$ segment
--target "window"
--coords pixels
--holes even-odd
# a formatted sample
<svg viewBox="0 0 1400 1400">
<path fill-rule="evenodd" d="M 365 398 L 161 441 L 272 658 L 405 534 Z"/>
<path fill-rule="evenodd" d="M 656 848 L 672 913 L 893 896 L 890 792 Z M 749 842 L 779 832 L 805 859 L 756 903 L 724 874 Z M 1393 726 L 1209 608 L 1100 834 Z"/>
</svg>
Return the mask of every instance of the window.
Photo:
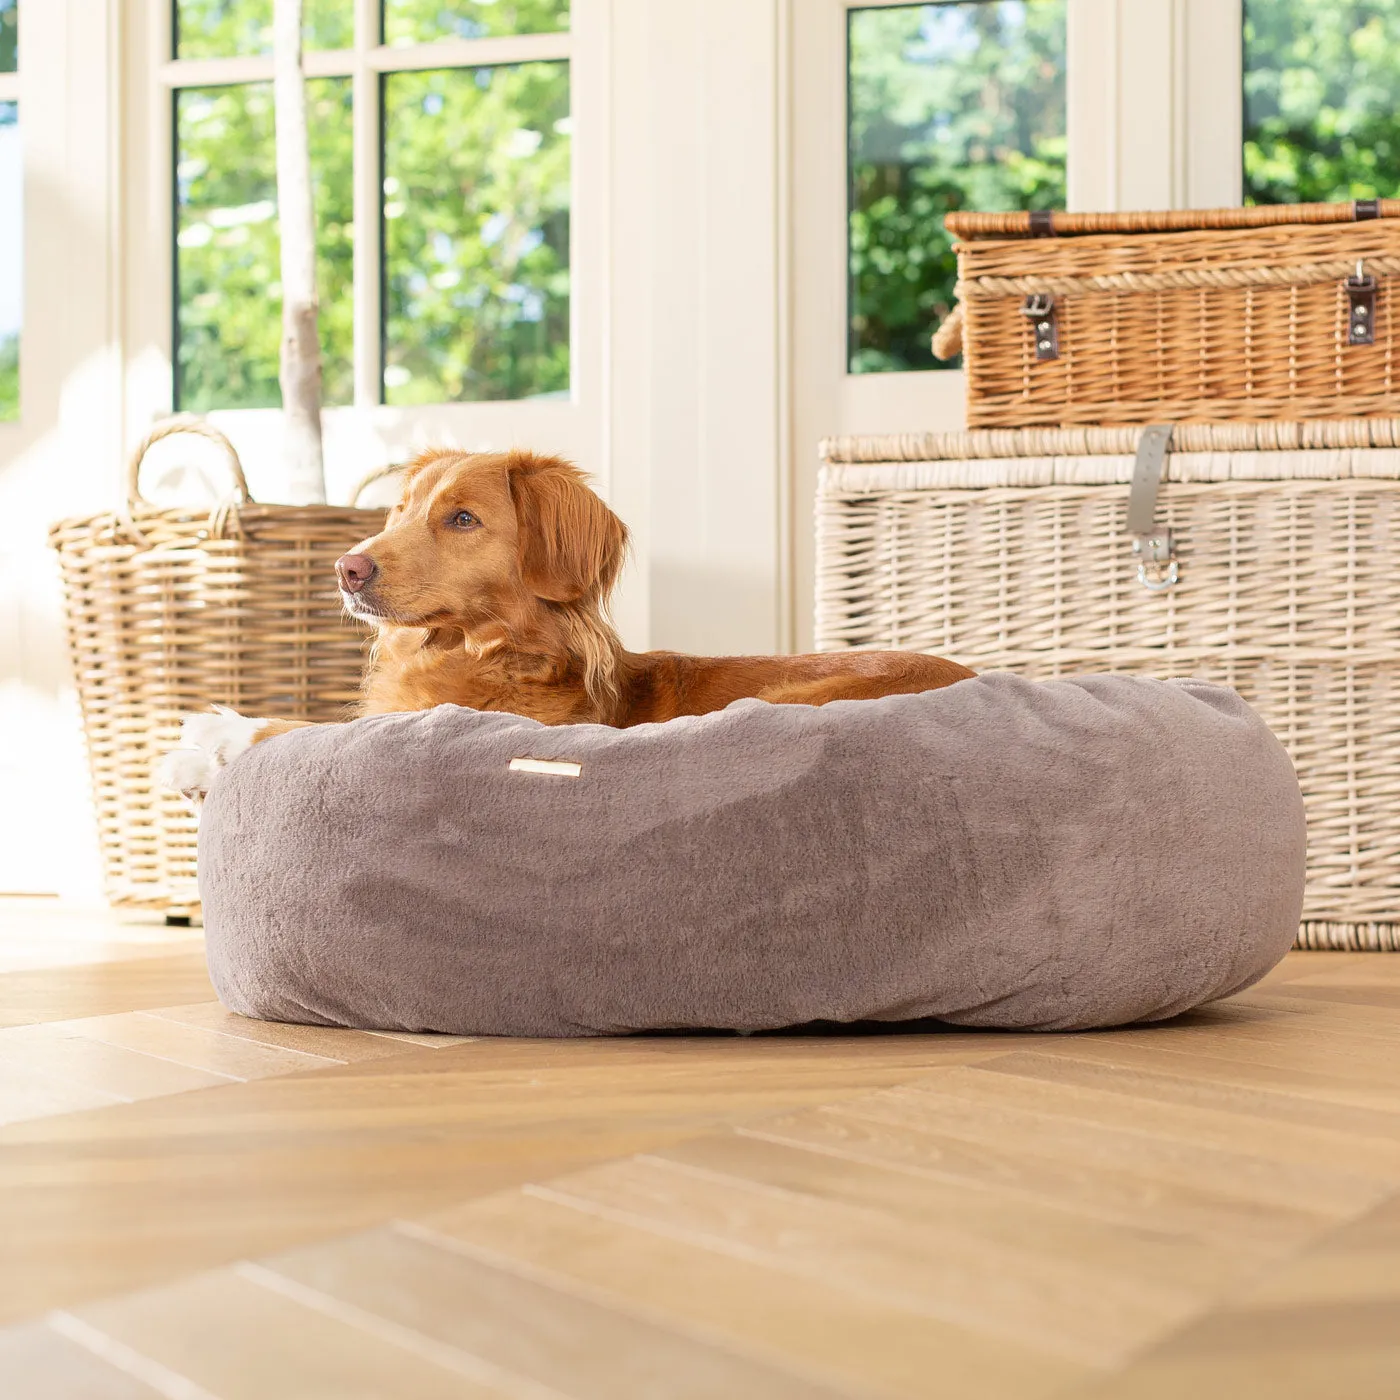
<svg viewBox="0 0 1400 1400">
<path fill-rule="evenodd" d="M 385 399 L 392 404 L 472 399 L 518 399 L 569 391 L 569 65 L 548 62 L 489 68 L 390 74 L 384 88 Z M 460 132 L 483 133 L 484 141 L 453 139 Z"/>
<path fill-rule="evenodd" d="M 1400 0 L 1244 0 L 1244 173 L 1246 202 L 1264 204 L 1394 197 L 1400 193 L 1400 120 L 1394 99 L 1395 75 L 1400 69 Z"/>
<path fill-rule="evenodd" d="M 383 0 L 370 35 L 355 35 L 355 16 L 376 8 L 348 0 L 307 0 L 305 37 L 312 171 L 317 221 L 324 397 L 327 405 L 409 405 L 567 397 L 571 387 L 571 14 L 559 0 Z M 174 328 L 175 406 L 194 411 L 279 405 L 280 298 L 270 37 L 272 0 L 176 0 L 175 60 L 162 71 L 173 92 L 175 264 Z"/>
<path fill-rule="evenodd" d="M 942 220 L 949 211 L 1063 208 L 1066 202 L 1066 0 L 964 0 L 966 2 L 851 9 L 848 18 L 848 368 L 852 374 L 938 368 L 929 345 L 931 331 L 953 306 L 957 264 Z"/>
<path fill-rule="evenodd" d="M 177 304 L 176 403 L 196 413 L 216 408 L 279 406 L 280 304 L 272 84 L 260 83 L 182 89 L 176 92 L 176 272 Z M 352 402 L 352 174 L 351 84 L 348 78 L 311 79 L 307 85 L 308 127 L 318 231 L 318 272 L 324 403 L 332 405 Z"/>
<path fill-rule="evenodd" d="M 19 358 L 23 292 L 23 191 L 18 96 L 17 0 L 0 0 L 0 423 L 19 419 Z"/>
</svg>

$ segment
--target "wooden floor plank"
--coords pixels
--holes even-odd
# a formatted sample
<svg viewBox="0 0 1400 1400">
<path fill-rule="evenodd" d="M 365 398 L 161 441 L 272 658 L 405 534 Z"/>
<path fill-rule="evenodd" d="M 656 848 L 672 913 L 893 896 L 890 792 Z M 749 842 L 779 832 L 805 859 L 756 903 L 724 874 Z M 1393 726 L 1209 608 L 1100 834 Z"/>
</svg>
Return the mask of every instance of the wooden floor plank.
<svg viewBox="0 0 1400 1400">
<path fill-rule="evenodd" d="M 819 1371 L 834 1382 L 902 1400 L 925 1400 L 930 1394 L 975 1395 L 981 1400 L 1044 1400 L 1086 1373 L 1085 1368 L 1033 1349 L 964 1329 L 903 1305 L 844 1288 L 841 1270 L 819 1278 L 777 1270 L 758 1260 L 716 1250 L 547 1199 L 527 1189 L 492 1196 L 404 1227 L 452 1242 L 490 1262 L 560 1286 L 570 1286 L 595 1301 L 689 1329 L 786 1364 Z"/>
<path fill-rule="evenodd" d="M 1374 1034 L 1381 1021 L 1382 1012 L 1393 1030 L 1393 1014 L 1397 1008 L 1394 989 L 1361 984 L 1343 985 L 1311 978 L 1302 981 L 1283 984 L 1269 994 L 1276 1000 L 1308 1003 L 1317 1008 L 1332 1010 L 1338 1016 L 1345 1015 L 1349 1021 L 1365 1025 Z M 1363 1021 L 1363 1015 L 1373 1013 Z M 1262 993 L 1258 1000 L 1265 999 Z"/>
<path fill-rule="evenodd" d="M 1000 1058 L 977 1067 L 952 1070 L 923 1082 L 941 1093 L 978 1105 L 1054 1115 L 1058 1120 L 1095 1125 L 1174 1143 L 1250 1156 L 1272 1171 L 1283 1163 L 1329 1171 L 1340 1168 L 1348 1178 L 1359 1177 L 1379 1183 L 1400 1183 L 1400 1140 L 1383 1131 L 1366 1135 L 1362 1151 L 1354 1128 L 1342 1131 L 1316 1124 L 1284 1121 L 1276 1117 L 1253 1117 L 1234 1108 L 1214 1107 L 1200 1100 L 1181 1104 L 1147 1091 L 1151 1086 L 1132 1083 L 1123 1076 L 1079 1072 L 1051 1056 L 1031 1052 Z M 1369 1121 L 1391 1127 L 1391 1115 L 1372 1115 Z"/>
<path fill-rule="evenodd" d="M 0 1331 L 0 1394 L 7 1400 L 169 1400 L 168 1394 L 121 1369 L 54 1330 L 43 1321 L 16 1328 Z"/>
<path fill-rule="evenodd" d="M 0 1027 L 79 1018 L 211 1000 L 214 995 L 202 949 L 189 952 L 85 965 L 0 973 Z"/>
<path fill-rule="evenodd" d="M 1085 1087 L 1133 1099 L 1200 1109 L 1211 1114 L 1225 1114 L 1237 1120 L 1253 1120 L 1322 1130 L 1349 1142 L 1360 1140 L 1387 1145 L 1400 1143 L 1400 1112 L 1360 1107 L 1291 1093 L 1278 1089 L 1244 1086 L 1212 1078 L 1200 1068 L 1213 1062 L 1197 1057 L 1103 1053 L 1103 1043 L 1067 1039 L 1051 1046 L 1003 1056 L 985 1064 L 990 1071 Z"/>
<path fill-rule="evenodd" d="M 157 1017 L 269 1046 L 310 1053 L 332 1061 L 347 1063 L 386 1058 L 405 1053 L 401 1043 L 365 1032 L 332 1027 L 303 1026 L 254 1020 L 229 1011 L 217 1002 L 204 1002 L 186 1006 L 152 1008 L 150 1014 Z"/>
<path fill-rule="evenodd" d="M 1357 971 L 1362 971 L 1386 959 L 1374 953 L 1336 950 L 1294 950 L 1259 981 L 1256 987 L 1270 987 L 1312 978 L 1320 974 L 1349 976 Z"/>
<path fill-rule="evenodd" d="M 487 1040 L 434 1050 L 400 1045 L 401 1055 L 0 1128 L 0 1321 L 294 1246 L 630 1153 L 784 1108 L 858 1093 L 960 1057 L 989 1054 L 989 1037 L 936 1036 L 922 1049 L 908 1036 L 835 1041 L 735 1039 L 600 1041 L 571 1044 Z"/>
<path fill-rule="evenodd" d="M 0 1030 L 0 1072 L 9 1067 L 50 1075 L 94 1088 L 118 1101 L 131 1101 L 235 1082 L 230 1076 L 192 1067 L 170 1059 L 121 1047 L 82 1033 L 72 1022 L 55 1022 Z"/>
<path fill-rule="evenodd" d="M 466 1356 L 387 1328 L 372 1331 L 362 1316 L 307 1305 L 232 1269 L 197 1275 L 169 1286 L 72 1309 L 72 1317 L 95 1333 L 154 1362 L 218 1400 L 266 1400 L 270 1397 L 354 1397 L 358 1400 L 480 1400 L 521 1394 L 520 1388 Z"/>
<path fill-rule="evenodd" d="M 560 1203 L 760 1261 L 776 1269 L 806 1277 L 824 1277 L 838 1270 L 845 1286 L 922 1311 L 938 1319 L 1088 1366 L 1109 1364 L 1161 1330 L 1190 1315 L 1199 1301 L 1191 1292 L 1152 1280 L 1115 1277 L 1076 1258 L 1048 1261 L 1030 1252 L 944 1226 L 931 1227 L 906 1219 L 892 1220 L 872 1211 L 780 1190 L 650 1156 L 584 1170 L 532 1190 Z"/>
<path fill-rule="evenodd" d="M 1267 1271 L 1255 1284 L 1154 1346 L 1106 1384 L 1085 1388 L 1083 1396 L 1155 1400 L 1191 1395 L 1208 1400 L 1271 1400 L 1278 1396 L 1290 1400 L 1391 1400 L 1400 1393 L 1400 1197 L 1395 1195 L 1364 1216 L 1337 1229 L 1281 1267 Z"/>
<path fill-rule="evenodd" d="M 920 1119 L 910 1114 L 867 1116 L 849 1105 L 772 1118 L 737 1129 L 744 1134 L 984 1188 L 1095 1216 L 1103 1220 L 1269 1254 L 1310 1241 L 1339 1214 L 1321 1201 L 1293 1207 L 1241 1197 L 1237 1192 L 1170 1182 L 1098 1161 L 1041 1154 L 1033 1136 L 1013 1134 L 996 1142 L 978 1141 L 943 1132 L 938 1118 Z"/>
<path fill-rule="evenodd" d="M 1136 1068 L 1194 1079 L 1204 1084 L 1279 1093 L 1332 1105 L 1343 1105 L 1390 1114 L 1400 1113 L 1400 1082 L 1393 1082 L 1389 1070 L 1367 1074 L 1364 1080 L 1324 1068 L 1283 1067 L 1233 1055 L 1208 1041 L 1194 1042 L 1188 1038 L 1166 1046 L 1158 1038 L 1140 1039 L 1107 1033 L 1100 1035 L 1068 1038 L 1055 1042 L 1055 1053 L 1123 1068 Z"/>
<path fill-rule="evenodd" d="M 1364 1041 L 1375 1041 L 1390 1045 L 1400 1043 L 1400 1024 L 1391 1008 L 1369 1004 L 1366 999 L 1369 994 L 1366 988 L 1321 988 L 1287 984 L 1265 992 L 1250 991 L 1241 997 L 1238 1004 L 1271 1014 L 1281 1012 L 1307 1017 L 1307 1026 L 1323 1032 L 1341 1032 Z"/>
<path fill-rule="evenodd" d="M 1234 1277 L 1253 1275 L 1261 1267 L 1258 1256 L 1230 1245 L 1211 1243 L 1185 1233 L 1105 1221 L 1083 1211 L 1038 1201 L 982 1183 L 955 1182 L 735 1132 L 693 1138 L 652 1154 L 662 1159 L 792 1193 L 882 1213 L 894 1221 L 947 1230 L 1050 1259 L 1072 1258 L 1103 1274 L 1131 1281 L 1158 1281 L 1205 1299 Z"/>
<path fill-rule="evenodd" d="M 113 1105 L 123 1101 L 117 1096 L 88 1084 L 57 1078 L 17 1064 L 0 1062 L 0 1127 L 46 1117 Z"/>
<path fill-rule="evenodd" d="M 1324 955 L 1313 959 L 1302 960 L 1294 956 L 1287 960 L 1287 980 L 1302 985 L 1327 986 L 1370 986 L 1400 989 L 1400 967 L 1396 966 L 1396 959 L 1372 954 L 1350 954 L 1336 959 Z"/>
<path fill-rule="evenodd" d="M 536 1280 L 439 1244 L 430 1237 L 386 1229 L 306 1249 L 268 1261 L 265 1267 L 306 1287 L 431 1338 L 510 1373 L 581 1400 L 710 1400 L 722 1396 L 770 1397 L 774 1400 L 825 1400 L 851 1393 L 806 1374 L 793 1372 Z"/>
<path fill-rule="evenodd" d="M 202 1027 L 184 1024 L 142 1010 L 58 1023 L 70 1032 L 110 1045 L 165 1059 L 171 1063 L 214 1073 L 231 1080 L 244 1080 L 329 1068 L 341 1062 L 326 1057 L 266 1044 Z"/>
<path fill-rule="evenodd" d="M 1383 1183 L 1346 1162 L 1319 1165 L 1273 1159 L 1240 1149 L 1202 1145 L 1180 1139 L 1145 1135 L 1129 1127 L 1097 1124 L 1059 1116 L 1052 1108 L 1013 1105 L 978 1096 L 961 1083 L 949 1084 L 946 1092 L 926 1080 L 857 1099 L 847 1108 L 852 1114 L 895 1125 L 937 1122 L 940 1133 L 992 1145 L 1014 1148 L 1017 1143 L 1034 1143 L 1037 1154 L 1069 1163 L 1088 1161 L 1126 1171 L 1154 1180 L 1212 1192 L 1224 1197 L 1300 1210 L 1322 1210 L 1344 1215 L 1364 1210 L 1384 1195 Z"/>
</svg>

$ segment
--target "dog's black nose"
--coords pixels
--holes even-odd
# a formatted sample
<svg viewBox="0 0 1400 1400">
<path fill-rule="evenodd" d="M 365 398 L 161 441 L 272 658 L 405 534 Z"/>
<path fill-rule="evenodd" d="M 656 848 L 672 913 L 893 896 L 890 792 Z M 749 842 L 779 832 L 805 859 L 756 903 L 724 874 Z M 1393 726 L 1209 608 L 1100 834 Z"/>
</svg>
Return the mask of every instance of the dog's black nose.
<svg viewBox="0 0 1400 1400">
<path fill-rule="evenodd" d="M 341 587 L 344 591 L 354 594 L 365 588 L 378 570 L 374 561 L 364 554 L 347 553 L 336 561 L 335 569 Z"/>
</svg>

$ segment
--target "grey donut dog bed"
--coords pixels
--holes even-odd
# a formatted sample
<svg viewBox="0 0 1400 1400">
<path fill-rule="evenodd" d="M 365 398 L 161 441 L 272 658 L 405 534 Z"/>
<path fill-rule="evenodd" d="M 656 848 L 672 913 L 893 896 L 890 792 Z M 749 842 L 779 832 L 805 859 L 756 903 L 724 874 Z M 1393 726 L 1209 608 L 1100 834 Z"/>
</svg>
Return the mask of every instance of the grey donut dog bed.
<svg viewBox="0 0 1400 1400">
<path fill-rule="evenodd" d="M 1301 795 L 1289 758 L 1265 725 L 1233 691 L 1203 683 L 1100 676 L 1042 683 L 992 673 L 938 691 L 810 708 L 742 700 L 721 713 L 622 730 L 597 726 L 545 727 L 524 718 L 447 706 L 292 732 L 249 749 L 217 778 L 205 806 L 198 855 L 211 976 L 226 1006 L 255 1018 L 379 1029 L 548 1037 L 684 1028 L 772 1029 L 816 1021 L 939 1019 L 965 1026 L 1065 1030 L 1160 1019 L 1249 986 L 1284 956 L 1299 927 L 1306 835 Z"/>
</svg>

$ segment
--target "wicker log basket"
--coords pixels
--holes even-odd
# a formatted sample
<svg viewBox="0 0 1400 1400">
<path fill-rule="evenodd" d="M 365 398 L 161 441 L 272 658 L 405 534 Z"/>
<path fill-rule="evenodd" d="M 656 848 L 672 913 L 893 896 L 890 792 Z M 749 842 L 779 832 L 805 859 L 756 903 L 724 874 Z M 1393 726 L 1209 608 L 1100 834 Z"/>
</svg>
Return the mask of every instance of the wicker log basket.
<svg viewBox="0 0 1400 1400">
<path fill-rule="evenodd" d="M 1301 780 L 1309 816 L 1309 871 L 1301 946 L 1400 950 L 1400 522 L 1400 420 L 1177 426 L 1146 537 L 1129 529 L 1130 484 L 1143 479 L 1143 444 L 1152 429 L 1011 430 L 829 440 L 819 488 L 817 638 L 820 648 L 905 648 L 949 655 L 980 670 L 1009 670 L 1028 677 L 1106 671 L 1209 678 L 1233 686 L 1259 711 L 1290 751 Z M 1165 840 L 1181 813 L 1163 813 Z"/>
<path fill-rule="evenodd" d="M 346 548 L 381 529 L 385 511 L 350 507 L 269 505 L 252 501 L 237 454 L 223 434 L 199 420 L 184 415 L 157 425 L 129 460 L 125 509 L 57 523 L 49 539 L 58 552 L 66 599 L 68 638 L 84 725 L 108 898 L 114 906 L 155 910 L 176 918 L 197 913 L 195 818 L 179 797 L 154 788 L 152 766 L 177 738 L 180 715 L 220 702 L 246 712 L 319 720 L 341 719 L 358 694 L 367 633 L 343 615 L 334 581 L 333 562 Z M 140 495 L 140 465 L 157 441 L 181 433 L 206 437 L 223 451 L 231 482 L 229 494 L 211 510 L 158 507 Z"/>
<path fill-rule="evenodd" d="M 966 354 L 969 428 L 1326 419 L 1400 415 L 1400 200 L 1370 200 L 1355 203 L 1114 214 L 955 213 L 945 222 L 957 239 L 960 304 L 933 340 L 936 355 Z"/>
</svg>

